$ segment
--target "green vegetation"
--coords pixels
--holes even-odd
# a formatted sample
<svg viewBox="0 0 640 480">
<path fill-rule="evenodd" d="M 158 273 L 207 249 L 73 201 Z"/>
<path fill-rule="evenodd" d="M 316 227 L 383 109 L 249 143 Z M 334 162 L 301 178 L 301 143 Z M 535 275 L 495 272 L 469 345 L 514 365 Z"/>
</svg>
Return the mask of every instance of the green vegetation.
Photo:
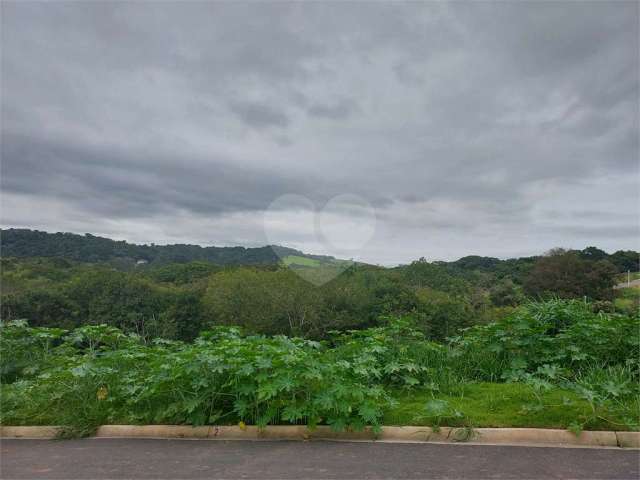
<svg viewBox="0 0 640 480">
<path fill-rule="evenodd" d="M 281 334 L 319 339 L 326 338 L 328 331 L 365 328 L 377 325 L 381 315 L 414 315 L 422 330 L 432 337 L 440 339 L 476 322 L 489 320 L 495 310 L 501 311 L 503 307 L 494 307 L 486 293 L 441 266 L 421 262 L 393 269 L 354 264 L 345 268 L 332 262 L 318 267 L 250 266 L 233 266 L 221 267 L 205 262 L 195 262 L 154 266 L 127 271 L 118 270 L 109 265 L 80 263 L 58 258 L 2 258 L 2 317 L 4 321 L 27 319 L 30 325 L 71 328 L 102 323 L 149 338 L 192 340 L 200 331 L 221 325 L 240 325 L 250 332 L 272 335 Z M 325 274 L 332 280 L 317 287 L 307 280 L 319 279 Z M 321 276 L 310 278 L 307 274 Z"/>
<path fill-rule="evenodd" d="M 417 390 L 398 392 L 397 405 L 386 410 L 382 421 L 387 425 L 426 425 L 431 426 L 439 424 L 461 427 L 468 426 L 476 428 L 493 427 L 569 428 L 588 420 L 588 429 L 619 430 L 624 424 L 623 414 L 615 409 L 603 409 L 603 418 L 594 418 L 590 403 L 571 390 L 553 387 L 541 393 L 538 397 L 530 385 L 522 383 L 496 383 L 480 382 L 461 385 L 458 390 L 448 395 L 435 395 L 431 390 Z"/>
<path fill-rule="evenodd" d="M 72 331 L 29 327 L 22 321 L 2 325 L 0 370 L 3 382 L 1 423 L 6 424 L 56 424 L 69 426 L 68 435 L 88 434 L 99 424 L 117 423 L 258 424 L 300 423 L 310 425 L 327 424 L 336 429 L 360 429 L 369 424 L 378 429 L 383 423 L 479 426 L 564 426 L 576 431 L 585 428 L 639 429 L 640 384 L 638 317 L 593 312 L 588 304 L 578 301 L 557 300 L 523 305 L 498 322 L 470 328 L 446 345 L 428 341 L 410 318 L 388 317 L 380 327 L 332 333 L 322 342 L 279 336 L 244 335 L 236 327 L 217 327 L 201 333 L 194 343 L 163 340 L 144 341 L 141 337 L 105 325 L 80 327 Z"/>
<path fill-rule="evenodd" d="M 616 283 L 615 278 L 617 271 L 613 264 L 599 256 L 593 259 L 586 259 L 578 253 L 566 251 L 561 249 L 556 249 L 546 256 L 538 260 L 525 280 L 524 285 L 525 291 L 532 296 L 556 295 L 565 298 L 574 298 L 582 296 L 603 300 L 612 300 L 614 296 L 613 287 Z"/>
<path fill-rule="evenodd" d="M 1 424 L 59 424 L 69 426 L 69 435 L 83 435 L 103 423 L 268 424 L 328 424 L 337 429 L 398 424 L 481 426 L 536 426 L 582 428 L 638 429 L 640 422 L 640 289 L 612 289 L 621 272 L 637 264 L 637 253 L 620 251 L 611 255 L 592 246 L 580 251 L 555 250 L 544 256 L 505 260 L 472 256 L 453 262 L 429 262 L 423 259 L 392 269 L 316 256 L 277 247 L 265 249 L 221 249 L 190 246 L 139 246 L 95 237 L 5 229 L 2 240 L 2 295 L 0 337 Z"/>
<path fill-rule="evenodd" d="M 619 289 L 617 292 L 617 297 L 614 301 L 614 308 L 618 311 L 627 313 L 631 315 L 640 311 L 640 287 L 636 286 L 635 287 Z"/>
<path fill-rule="evenodd" d="M 54 233 L 24 229 L 0 229 L 4 257 L 47 257 L 94 263 L 107 263 L 121 269 L 134 268 L 140 260 L 156 265 L 202 261 L 222 265 L 278 265 L 282 259 L 292 258 L 286 262 L 310 266 L 314 259 L 324 264 L 337 261 L 332 256 L 308 255 L 294 249 L 280 246 L 268 246 L 256 248 L 232 247 L 205 247 L 181 244 L 169 245 L 137 245 L 88 234 Z M 541 257 L 526 257 L 503 260 L 496 258 L 471 255 L 452 262 L 433 262 L 454 274 L 464 276 L 475 282 L 486 282 L 495 279 L 512 279 L 516 284 L 521 285 L 533 266 Z M 640 257 L 638 252 L 620 250 L 610 254 L 591 246 L 581 250 L 568 250 L 582 260 L 610 262 L 618 273 L 640 271 Z M 311 264 L 301 259 L 309 259 Z"/>
<path fill-rule="evenodd" d="M 283 263 L 288 266 L 295 265 L 312 267 L 316 267 L 320 265 L 320 261 L 315 259 L 294 255 L 289 255 L 282 259 Z"/>
<path fill-rule="evenodd" d="M 21 229 L 1 229 L 3 255 L 7 257 L 54 257 L 83 262 L 99 262 L 108 263 L 119 268 L 134 268 L 139 260 L 156 265 L 202 261 L 210 262 L 220 265 L 274 265 L 279 263 L 281 257 L 290 256 L 306 257 L 303 253 L 293 249 L 276 246 L 268 246 L 256 248 L 234 247 L 203 247 L 196 245 L 136 245 L 87 234 L 83 236 L 69 233 L 51 233 Z M 314 256 L 312 258 L 329 260 L 331 257 Z"/>
<path fill-rule="evenodd" d="M 192 340 L 203 330 L 222 325 L 240 325 L 249 332 L 325 339 L 330 330 L 361 329 L 379 325 L 379 317 L 386 315 L 409 315 L 428 338 L 441 341 L 467 327 L 500 319 L 531 297 L 587 298 L 596 301 L 591 305 L 598 310 L 631 313 L 639 304 L 631 292 L 611 289 L 616 273 L 601 260 L 584 260 L 572 252 L 538 258 L 523 280 L 519 279 L 524 263 L 513 263 L 513 275 L 488 271 L 495 262 L 484 263 L 481 257 L 470 257 L 456 266 L 420 260 L 404 266 L 389 268 L 332 260 L 294 256 L 285 257 L 290 265 L 217 265 L 201 260 L 184 263 L 154 264 L 123 270 L 110 263 L 83 263 L 56 257 L 1 258 L 2 320 L 26 319 L 30 325 L 69 328 L 103 323 L 143 337 Z M 580 275 L 576 280 L 570 271 L 575 266 Z"/>
</svg>

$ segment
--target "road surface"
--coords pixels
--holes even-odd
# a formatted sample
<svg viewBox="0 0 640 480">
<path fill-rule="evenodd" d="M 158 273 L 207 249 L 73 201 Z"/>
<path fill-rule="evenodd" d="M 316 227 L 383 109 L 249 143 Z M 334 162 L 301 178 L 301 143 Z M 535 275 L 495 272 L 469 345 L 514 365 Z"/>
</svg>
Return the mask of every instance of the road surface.
<svg viewBox="0 0 640 480">
<path fill-rule="evenodd" d="M 617 284 L 614 288 L 615 289 L 619 289 L 636 287 L 640 287 L 640 279 L 636 279 L 629 282 L 625 282 Z"/>
<path fill-rule="evenodd" d="M 1 441 L 0 476 L 4 479 L 200 479 L 378 479 L 388 478 L 409 479 L 428 479 L 463 478 L 476 480 L 493 478 L 544 479 L 640 479 L 639 450 L 508 446 L 335 442 L 243 441 L 135 439 L 91 439 L 62 441 L 5 439 Z"/>
</svg>

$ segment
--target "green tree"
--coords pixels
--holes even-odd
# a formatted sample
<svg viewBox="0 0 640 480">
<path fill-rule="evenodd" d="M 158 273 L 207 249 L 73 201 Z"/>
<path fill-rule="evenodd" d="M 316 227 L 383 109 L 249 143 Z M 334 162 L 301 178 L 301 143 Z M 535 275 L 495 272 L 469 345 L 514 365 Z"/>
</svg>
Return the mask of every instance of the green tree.
<svg viewBox="0 0 640 480">
<path fill-rule="evenodd" d="M 160 282 L 173 283 L 177 285 L 182 285 L 195 282 L 207 278 L 221 268 L 209 262 L 197 261 L 186 263 L 173 263 L 153 269 L 148 273 L 149 277 L 156 281 Z"/>
<path fill-rule="evenodd" d="M 172 338 L 185 341 L 191 341 L 197 337 L 200 332 L 204 329 L 204 315 L 201 295 L 198 291 L 184 290 L 178 290 L 174 295 L 173 300 L 166 310 L 160 315 L 160 324 L 168 326 L 174 333 L 167 338 Z"/>
<path fill-rule="evenodd" d="M 461 296 L 457 296 L 441 292 L 426 288 L 417 291 L 418 305 L 414 313 L 418 325 L 425 334 L 431 339 L 441 341 L 458 333 L 461 329 L 472 325 L 474 320 L 474 310 L 469 300 Z"/>
<path fill-rule="evenodd" d="M 595 261 L 607 259 L 608 256 L 606 252 L 594 246 L 590 246 L 579 252 L 580 257 L 587 260 L 595 260 Z"/>
<path fill-rule="evenodd" d="M 18 319 L 28 319 L 30 324 L 34 326 L 72 328 L 80 325 L 82 319 L 77 317 L 77 306 L 67 295 L 55 288 L 47 288 L 6 295 L 2 297 L 2 320 L 5 322 Z"/>
<path fill-rule="evenodd" d="M 238 325 L 254 332 L 268 334 L 306 335 L 318 330 L 322 305 L 319 289 L 305 281 L 287 268 L 272 272 L 248 268 L 239 268 L 212 275 L 203 299 L 207 325 Z"/>
<path fill-rule="evenodd" d="M 619 250 L 609 256 L 608 260 L 615 265 L 619 272 L 625 272 L 629 271 L 634 272 L 640 271 L 640 255 L 638 252 L 629 250 L 627 251 Z"/>
<path fill-rule="evenodd" d="M 615 276 L 617 272 L 614 266 L 606 260 L 590 261 L 581 259 L 578 254 L 560 249 L 555 249 L 546 256 L 540 258 L 525 280 L 524 287 L 527 294 L 537 297 L 552 295 L 562 298 L 574 298 L 587 297 L 597 300 L 611 300 L 614 295 L 613 287 L 615 283 Z"/>
<path fill-rule="evenodd" d="M 159 287 L 144 279 L 133 275 L 113 270 L 95 269 L 77 276 L 63 291 L 77 308 L 75 314 L 83 323 L 96 325 L 104 323 L 121 329 L 128 332 L 134 332 L 146 338 L 157 336 L 170 336 L 174 330 L 173 326 L 161 322 L 161 315 L 174 302 L 174 293 L 171 289 Z"/>
<path fill-rule="evenodd" d="M 505 279 L 496 283 L 490 288 L 489 295 L 492 304 L 499 307 L 510 306 L 515 306 L 523 302 L 525 298 L 522 291 L 522 288 L 517 285 L 510 279 Z"/>
<path fill-rule="evenodd" d="M 403 275 L 405 280 L 408 284 L 417 288 L 423 288 L 425 287 L 450 293 L 463 293 L 469 290 L 469 284 L 463 279 L 453 275 L 444 266 L 427 262 L 423 257 L 407 266 L 400 267 L 399 270 Z"/>
</svg>

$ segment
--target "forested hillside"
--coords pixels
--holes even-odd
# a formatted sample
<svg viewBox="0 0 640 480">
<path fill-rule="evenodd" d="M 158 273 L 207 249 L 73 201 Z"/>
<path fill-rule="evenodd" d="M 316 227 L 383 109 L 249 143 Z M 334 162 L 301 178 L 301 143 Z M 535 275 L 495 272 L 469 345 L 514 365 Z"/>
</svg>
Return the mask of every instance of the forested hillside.
<svg viewBox="0 0 640 480">
<path fill-rule="evenodd" d="M 633 267 L 637 252 L 620 252 L 610 255 L 593 247 L 580 251 L 555 250 L 544 256 L 505 260 L 487 257 L 468 256 L 454 262 L 428 262 L 424 258 L 392 269 L 363 264 L 339 265 L 335 259 L 320 257 L 322 261 L 302 261 L 312 258 L 294 250 L 283 250 L 283 254 L 296 253 L 282 259 L 269 247 L 256 249 L 203 247 L 188 245 L 158 246 L 134 245 L 98 237 L 11 229 L 2 232 L 2 321 L 24 319 L 34 326 L 73 328 L 85 325 L 107 324 L 149 338 L 159 337 L 192 340 L 201 331 L 220 325 L 235 325 L 253 333 L 297 335 L 312 338 L 326 338 L 330 331 L 376 327 L 388 315 L 407 315 L 428 338 L 442 340 L 476 324 L 485 324 L 502 318 L 527 300 L 552 297 L 590 299 L 599 310 L 632 312 L 638 305 L 636 297 L 612 288 L 620 271 Z M 347 269 L 331 280 L 318 286 L 308 283 L 304 274 L 337 266 Z M 148 264 L 134 266 L 139 259 L 149 260 Z"/>
<path fill-rule="evenodd" d="M 267 246 L 255 248 L 235 247 L 203 247 L 196 245 L 179 244 L 171 245 L 138 245 L 96 236 L 90 234 L 80 235 L 69 233 L 49 233 L 41 231 L 25 229 L 5 229 L 0 231 L 3 257 L 58 257 L 81 262 L 109 262 L 123 266 L 132 265 L 141 260 L 155 264 L 182 263 L 194 261 L 206 261 L 221 265 L 239 264 L 256 265 L 277 264 L 281 257 L 290 255 L 307 256 L 298 250 L 277 246 Z M 330 259 L 330 257 L 308 256 L 309 258 Z"/>
<path fill-rule="evenodd" d="M 188 244 L 160 245 L 139 245 L 97 236 L 88 233 L 84 235 L 69 233 L 49 233 L 34 229 L 0 229 L 0 240 L 3 257 L 58 257 L 80 262 L 97 263 L 111 263 L 115 266 L 129 266 L 140 260 L 155 264 L 184 263 L 196 261 L 205 261 L 220 265 L 272 265 L 280 263 L 285 257 L 299 257 L 326 262 L 334 261 L 334 257 L 307 254 L 291 248 L 280 246 L 266 246 L 253 248 L 237 247 L 206 247 Z M 520 283 L 526 276 L 539 256 L 516 258 L 503 260 L 499 258 L 470 255 L 451 262 L 437 261 L 432 263 L 445 267 L 451 272 L 466 275 L 476 280 L 487 274 L 499 279 L 510 278 Z M 618 272 L 640 272 L 640 254 L 635 251 L 617 251 L 611 254 L 595 247 L 588 247 L 583 250 L 570 250 L 581 259 L 598 261 L 605 260 L 612 264 Z"/>
</svg>

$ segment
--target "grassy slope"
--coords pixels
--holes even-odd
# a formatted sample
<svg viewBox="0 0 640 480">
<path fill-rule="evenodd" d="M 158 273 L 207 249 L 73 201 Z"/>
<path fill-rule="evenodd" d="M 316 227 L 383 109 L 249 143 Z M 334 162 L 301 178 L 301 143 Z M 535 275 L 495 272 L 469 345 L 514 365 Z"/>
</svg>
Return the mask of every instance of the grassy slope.
<svg viewBox="0 0 640 480">
<path fill-rule="evenodd" d="M 634 287 L 630 288 L 624 288 L 617 290 L 618 294 L 617 298 L 615 298 L 614 303 L 617 309 L 621 311 L 625 311 L 630 313 L 634 313 L 638 311 L 638 305 L 640 302 L 640 287 Z"/>
<path fill-rule="evenodd" d="M 388 425 L 432 425 L 436 424 L 452 426 L 497 427 L 569 428 L 572 423 L 589 418 L 591 414 L 591 408 L 587 402 L 579 399 L 571 392 L 559 389 L 555 389 L 542 396 L 545 408 L 539 411 L 531 410 L 527 411 L 522 407 L 534 404 L 536 399 L 530 387 L 520 384 L 477 383 L 465 385 L 455 396 L 449 395 L 433 394 L 429 391 L 398 392 L 396 397 L 399 401 L 398 405 L 388 410 L 385 414 L 383 424 Z M 463 418 L 446 417 L 439 420 L 424 415 L 425 404 L 434 398 L 447 401 L 453 410 L 457 410 L 464 414 Z M 607 420 L 597 419 L 588 423 L 587 428 L 591 430 L 620 430 L 625 428 L 618 425 L 619 419 L 614 412 L 601 412 Z"/>
</svg>

